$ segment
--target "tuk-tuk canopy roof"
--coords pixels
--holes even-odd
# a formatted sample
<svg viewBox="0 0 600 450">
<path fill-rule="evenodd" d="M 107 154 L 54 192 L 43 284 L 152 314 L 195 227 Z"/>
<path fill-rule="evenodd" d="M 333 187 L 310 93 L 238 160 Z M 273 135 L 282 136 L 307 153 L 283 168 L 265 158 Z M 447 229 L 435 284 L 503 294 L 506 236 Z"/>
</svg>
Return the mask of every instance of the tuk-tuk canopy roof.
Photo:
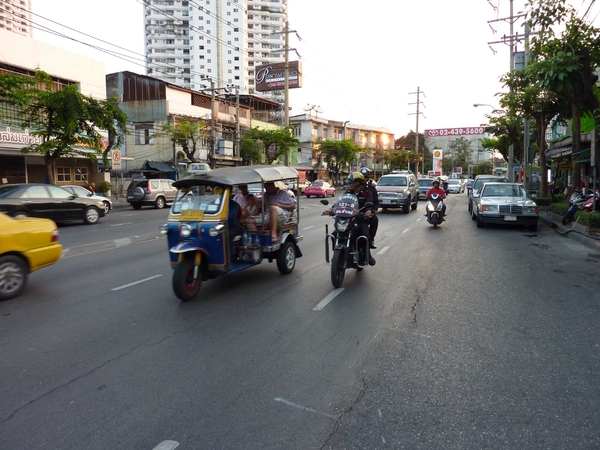
<svg viewBox="0 0 600 450">
<path fill-rule="evenodd" d="M 294 179 L 298 178 L 298 172 L 291 167 L 280 165 L 258 165 L 254 166 L 241 166 L 221 168 L 215 169 L 209 173 L 199 174 L 195 174 L 174 182 L 173 185 L 178 188 L 183 187 L 201 184 L 210 185 L 226 185 L 231 186 L 235 185 L 270 182 Z"/>
</svg>

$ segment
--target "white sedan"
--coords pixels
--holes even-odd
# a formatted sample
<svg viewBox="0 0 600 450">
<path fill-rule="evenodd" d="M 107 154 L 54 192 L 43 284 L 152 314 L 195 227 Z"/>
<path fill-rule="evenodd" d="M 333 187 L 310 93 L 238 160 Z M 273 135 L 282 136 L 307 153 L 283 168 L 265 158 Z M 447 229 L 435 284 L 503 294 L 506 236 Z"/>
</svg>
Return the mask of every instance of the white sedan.
<svg viewBox="0 0 600 450">
<path fill-rule="evenodd" d="M 458 179 L 449 179 L 448 182 L 448 189 L 450 193 L 463 193 L 464 191 L 464 184 Z"/>
</svg>

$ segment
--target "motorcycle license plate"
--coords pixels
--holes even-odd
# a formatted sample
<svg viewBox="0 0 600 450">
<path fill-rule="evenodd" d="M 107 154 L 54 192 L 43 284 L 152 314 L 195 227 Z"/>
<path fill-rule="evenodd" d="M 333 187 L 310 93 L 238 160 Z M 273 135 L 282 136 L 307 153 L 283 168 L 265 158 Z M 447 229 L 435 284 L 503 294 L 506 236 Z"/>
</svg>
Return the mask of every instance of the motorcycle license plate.
<svg viewBox="0 0 600 450">
<path fill-rule="evenodd" d="M 506 216 L 504 216 L 504 220 L 507 221 L 516 221 L 517 219 L 517 217 L 516 216 L 508 215 Z"/>
<path fill-rule="evenodd" d="M 382 200 L 382 204 L 389 204 L 392 202 L 389 200 Z"/>
</svg>

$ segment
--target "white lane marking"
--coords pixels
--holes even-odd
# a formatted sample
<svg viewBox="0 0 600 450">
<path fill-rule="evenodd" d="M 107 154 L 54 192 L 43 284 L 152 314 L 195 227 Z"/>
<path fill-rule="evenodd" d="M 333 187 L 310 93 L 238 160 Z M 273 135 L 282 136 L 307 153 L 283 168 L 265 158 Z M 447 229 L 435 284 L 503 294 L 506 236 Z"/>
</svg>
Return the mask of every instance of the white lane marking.
<svg viewBox="0 0 600 450">
<path fill-rule="evenodd" d="M 343 288 L 336 288 L 331 292 L 320 302 L 312 309 L 315 311 L 319 311 L 323 309 L 328 304 L 338 295 L 345 289 Z"/>
<path fill-rule="evenodd" d="M 179 446 L 179 442 L 170 440 L 165 440 L 158 444 L 153 450 L 172 450 Z"/>
<path fill-rule="evenodd" d="M 308 226 L 310 227 L 303 228 L 303 230 L 307 230 L 316 227 L 314 226 Z"/>
<path fill-rule="evenodd" d="M 113 224 L 109 226 L 114 227 L 120 226 L 132 224 L 132 222 L 127 222 L 125 223 Z"/>
<path fill-rule="evenodd" d="M 402 235 L 403 234 L 409 231 L 409 228 L 406 228 L 406 229 L 402 231 Z"/>
<path fill-rule="evenodd" d="M 381 255 L 385 253 L 390 247 L 389 246 L 385 246 L 387 247 L 383 247 L 379 252 L 376 253 L 379 255 Z"/>
<path fill-rule="evenodd" d="M 416 220 L 418 222 L 422 220 L 422 218 L 420 218 Z"/>
<path fill-rule="evenodd" d="M 116 291 L 124 289 L 144 282 L 149 281 L 156 278 L 164 276 L 161 274 L 157 275 L 156 275 L 134 282 L 124 285 L 110 289 L 113 291 Z"/>
<path fill-rule="evenodd" d="M 325 413 L 306 407 L 302 406 L 281 398 L 275 398 L 274 400 L 278 402 L 281 402 L 289 406 L 290 406 L 309 412 L 315 413 L 332 419 L 336 419 L 337 417 L 336 416 Z"/>
</svg>

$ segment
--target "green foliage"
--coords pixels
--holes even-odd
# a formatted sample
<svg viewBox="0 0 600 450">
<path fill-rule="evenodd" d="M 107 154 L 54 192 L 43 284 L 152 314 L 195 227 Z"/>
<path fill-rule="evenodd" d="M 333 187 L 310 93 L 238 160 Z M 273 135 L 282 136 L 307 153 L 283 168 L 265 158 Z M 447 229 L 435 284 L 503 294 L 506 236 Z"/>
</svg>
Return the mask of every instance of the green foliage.
<svg viewBox="0 0 600 450">
<path fill-rule="evenodd" d="M 103 180 L 96 188 L 96 190 L 97 192 L 106 193 L 112 189 L 111 183 L 109 181 Z"/>
<path fill-rule="evenodd" d="M 414 163 L 420 159 L 420 155 L 412 151 L 408 150 L 394 150 L 389 152 L 387 157 L 388 163 L 388 169 L 392 170 L 396 170 L 407 169 L 409 165 Z"/>
<path fill-rule="evenodd" d="M 187 158 L 192 162 L 197 162 L 197 158 L 196 154 L 200 144 L 207 134 L 206 127 L 206 122 L 200 121 L 191 121 L 185 119 L 181 120 L 177 120 L 173 123 L 169 123 L 162 126 L 162 133 L 167 136 L 174 144 L 179 145 Z"/>
<path fill-rule="evenodd" d="M 550 206 L 550 211 L 555 213 L 561 216 L 564 216 L 569 208 L 569 203 L 552 203 Z"/>
<path fill-rule="evenodd" d="M 256 127 L 244 132 L 242 139 L 242 149 L 250 149 L 250 145 L 243 141 L 250 141 L 255 142 L 262 152 L 261 159 L 268 164 L 270 164 L 289 153 L 290 147 L 299 145 L 299 140 L 291 134 L 292 127 L 269 130 L 263 130 Z M 249 161 L 255 162 L 252 158 Z M 242 155 L 244 159 L 246 158 Z"/>
<path fill-rule="evenodd" d="M 336 141 L 326 140 L 319 143 L 319 151 L 320 155 L 329 168 L 331 168 L 335 174 L 339 174 L 341 170 L 344 166 L 352 164 L 356 159 L 356 154 L 362 150 L 359 146 L 355 145 L 352 140 L 346 140 Z M 335 180 L 336 184 L 338 180 Z"/>
<path fill-rule="evenodd" d="M 32 135 L 41 138 L 42 144 L 33 144 L 21 149 L 23 153 L 35 152 L 43 154 L 50 182 L 54 183 L 53 163 L 59 158 L 77 156 L 95 159 L 99 156 L 105 156 L 116 145 L 123 142 L 123 137 L 126 133 L 126 116 L 117 106 L 116 99 L 100 100 L 85 96 L 80 93 L 75 83 L 56 90 L 56 85 L 45 72 L 37 70 L 33 78 L 19 77 L 9 74 L 0 74 L 0 102 L 19 106 L 20 120 L 19 126 L 30 129 Z M 108 130 L 109 138 L 108 146 L 103 148 L 104 137 L 99 130 Z"/>
</svg>

